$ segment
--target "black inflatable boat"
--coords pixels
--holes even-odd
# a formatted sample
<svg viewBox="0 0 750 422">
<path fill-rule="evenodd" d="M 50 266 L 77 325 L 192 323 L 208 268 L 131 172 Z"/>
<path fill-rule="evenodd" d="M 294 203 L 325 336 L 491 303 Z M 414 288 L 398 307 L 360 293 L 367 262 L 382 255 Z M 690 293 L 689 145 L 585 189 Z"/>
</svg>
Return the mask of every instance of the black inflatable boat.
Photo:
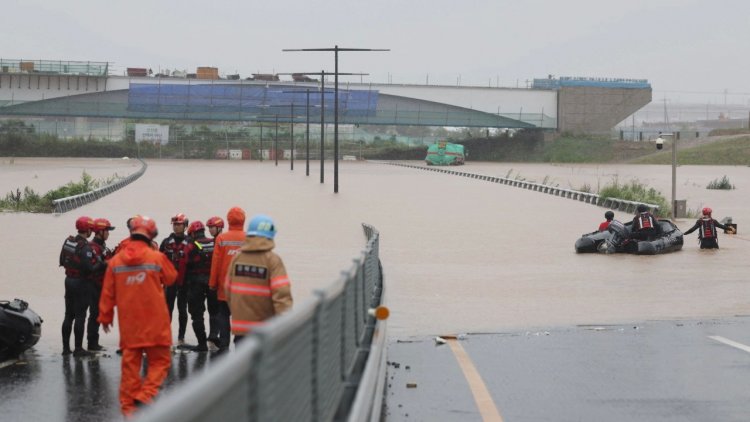
<svg viewBox="0 0 750 422">
<path fill-rule="evenodd" d="M 28 303 L 19 299 L 15 299 L 12 301 L 0 301 L 0 359 L 5 359 L 16 356 L 33 346 L 39 341 L 41 334 L 41 330 L 42 318 L 28 307 Z"/>
<path fill-rule="evenodd" d="M 596 252 L 609 253 L 628 253 L 644 255 L 651 255 L 671 252 L 679 250 L 683 247 L 683 234 L 670 220 L 659 220 L 660 230 L 658 234 L 644 239 L 634 239 L 630 229 L 633 222 L 623 223 L 613 219 L 607 231 L 598 231 L 583 235 L 575 244 L 576 253 L 592 253 Z"/>
</svg>

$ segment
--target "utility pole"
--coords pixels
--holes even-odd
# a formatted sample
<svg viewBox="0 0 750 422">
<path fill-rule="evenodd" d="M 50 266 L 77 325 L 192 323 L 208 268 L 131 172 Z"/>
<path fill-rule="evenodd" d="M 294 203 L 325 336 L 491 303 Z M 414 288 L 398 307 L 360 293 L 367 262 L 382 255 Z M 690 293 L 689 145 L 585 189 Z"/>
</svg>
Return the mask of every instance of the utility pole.
<svg viewBox="0 0 750 422">
<path fill-rule="evenodd" d="M 334 193 L 338 193 L 338 167 L 339 153 L 338 130 L 338 79 L 339 75 L 338 68 L 338 53 L 341 51 L 391 51 L 388 49 L 373 49 L 351 48 L 341 48 L 336 45 L 332 48 L 295 49 L 284 49 L 281 51 L 334 51 L 334 66 L 334 136 Z"/>
</svg>

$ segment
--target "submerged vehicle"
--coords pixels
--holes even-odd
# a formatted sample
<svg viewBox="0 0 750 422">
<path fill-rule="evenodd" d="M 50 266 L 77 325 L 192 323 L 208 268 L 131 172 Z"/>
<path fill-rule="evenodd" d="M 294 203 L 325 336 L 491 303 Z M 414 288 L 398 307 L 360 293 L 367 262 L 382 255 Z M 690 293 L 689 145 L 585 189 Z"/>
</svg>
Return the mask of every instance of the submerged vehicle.
<svg viewBox="0 0 750 422">
<path fill-rule="evenodd" d="M 0 301 L 0 358 L 3 359 L 16 356 L 33 346 L 38 342 L 41 336 L 41 330 L 42 318 L 28 307 L 28 303 L 19 299 L 15 299 L 12 301 Z"/>
<path fill-rule="evenodd" d="M 656 234 L 646 239 L 634 239 L 631 235 L 631 229 L 632 221 L 624 224 L 614 219 L 610 224 L 608 230 L 585 234 L 575 242 L 575 249 L 577 253 L 592 253 L 596 252 L 613 253 L 617 252 L 644 255 L 652 255 L 676 251 L 681 249 L 683 245 L 683 234 L 673 222 L 661 218 L 658 222 L 661 230 Z"/>
<path fill-rule="evenodd" d="M 450 143 L 451 142 L 441 141 L 429 146 L 427 151 L 427 155 L 425 159 L 427 165 L 463 165 L 465 161 L 465 150 L 463 145 Z"/>
</svg>

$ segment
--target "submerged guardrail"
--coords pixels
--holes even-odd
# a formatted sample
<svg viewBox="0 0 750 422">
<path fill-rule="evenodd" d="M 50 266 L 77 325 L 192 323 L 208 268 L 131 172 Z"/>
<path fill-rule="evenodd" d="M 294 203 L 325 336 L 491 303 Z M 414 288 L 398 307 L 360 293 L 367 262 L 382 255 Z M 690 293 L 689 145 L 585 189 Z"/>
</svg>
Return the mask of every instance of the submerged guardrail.
<svg viewBox="0 0 750 422">
<path fill-rule="evenodd" d="M 438 167 L 430 167 L 401 163 L 378 161 L 372 161 L 386 164 L 419 169 L 462 176 L 490 182 L 503 184 L 544 193 L 580 201 L 614 210 L 624 211 L 632 213 L 636 211 L 638 205 L 645 205 L 652 210 L 658 210 L 659 206 L 655 204 L 651 204 L 609 197 L 604 198 L 597 194 L 552 186 L 538 183 L 501 177 L 484 175 L 454 170 Z"/>
<path fill-rule="evenodd" d="M 195 378 L 166 392 L 155 404 L 140 414 L 140 421 L 164 421 L 187 422 L 210 420 L 249 421 L 379 421 L 385 384 L 386 354 L 385 345 L 386 323 L 375 319 L 370 310 L 382 304 L 384 295 L 383 274 L 379 259 L 379 233 L 373 226 L 362 224 L 368 243 L 350 267 L 328 288 L 314 291 L 314 297 L 294 307 L 292 311 L 272 319 L 265 325 L 256 329 L 234 350 Z"/>
<path fill-rule="evenodd" d="M 54 208 L 54 212 L 59 214 L 64 213 L 94 201 L 100 198 L 110 194 L 133 182 L 143 175 L 147 169 L 147 165 L 143 160 L 138 158 L 142 165 L 140 170 L 115 182 L 88 192 L 68 197 L 58 199 L 53 201 Z"/>
</svg>

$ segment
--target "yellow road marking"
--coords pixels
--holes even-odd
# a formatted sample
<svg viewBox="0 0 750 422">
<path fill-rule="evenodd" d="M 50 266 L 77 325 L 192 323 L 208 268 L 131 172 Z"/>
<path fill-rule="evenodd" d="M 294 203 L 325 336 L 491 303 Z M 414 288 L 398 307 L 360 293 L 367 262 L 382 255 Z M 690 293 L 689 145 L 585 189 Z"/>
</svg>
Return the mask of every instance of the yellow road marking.
<svg viewBox="0 0 750 422">
<path fill-rule="evenodd" d="M 464 349 L 456 339 L 446 339 L 458 362 L 469 385 L 483 421 L 502 422 L 503 420 L 486 386 L 474 364 Z"/>
</svg>

